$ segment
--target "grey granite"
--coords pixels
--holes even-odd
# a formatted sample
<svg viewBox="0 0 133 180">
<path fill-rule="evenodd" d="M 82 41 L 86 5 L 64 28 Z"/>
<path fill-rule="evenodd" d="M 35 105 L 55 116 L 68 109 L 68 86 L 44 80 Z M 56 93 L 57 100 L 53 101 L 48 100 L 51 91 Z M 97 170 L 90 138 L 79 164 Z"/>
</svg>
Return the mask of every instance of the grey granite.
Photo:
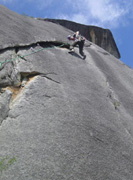
<svg viewBox="0 0 133 180">
<path fill-rule="evenodd" d="M 0 104 L 2 104 L 0 111 L 1 116 L 0 137 L 0 155 L 1 159 L 6 156 L 11 157 L 15 157 L 16 161 L 4 171 L 0 175 L 0 180 L 99 180 L 132 180 L 133 176 L 133 113 L 132 109 L 133 105 L 133 70 L 126 66 L 119 60 L 101 48 L 92 43 L 89 47 L 85 47 L 84 51 L 87 56 L 85 60 L 81 58 L 76 47 L 74 55 L 69 54 L 67 47 L 61 47 L 53 46 L 52 41 L 67 42 L 65 38 L 70 31 L 58 25 L 48 22 L 42 22 L 28 17 L 24 17 L 8 10 L 0 5 L 0 18 L 3 17 L 3 23 L 0 27 L 1 48 L 8 47 L 0 55 L 0 61 L 16 56 L 19 57 L 15 61 L 3 64 L 0 73 L 0 79 L 4 72 L 5 82 L 12 75 L 11 81 L 5 85 L 4 80 L 0 85 L 1 90 L 8 89 L 0 94 Z M 20 58 L 25 55 L 42 48 L 42 44 L 39 44 L 40 39 L 44 42 L 50 41 L 50 43 L 44 43 L 42 51 Z M 17 43 L 17 51 L 14 49 Z M 15 94 L 12 98 L 10 98 L 11 94 Z M 15 95 L 17 87 L 19 89 Z M 12 51 L 9 49 L 12 45 Z M 4 40 L 4 32 L 6 37 Z M 10 74 L 11 69 L 14 69 Z M 10 24 L 8 20 L 10 17 Z"/>
</svg>

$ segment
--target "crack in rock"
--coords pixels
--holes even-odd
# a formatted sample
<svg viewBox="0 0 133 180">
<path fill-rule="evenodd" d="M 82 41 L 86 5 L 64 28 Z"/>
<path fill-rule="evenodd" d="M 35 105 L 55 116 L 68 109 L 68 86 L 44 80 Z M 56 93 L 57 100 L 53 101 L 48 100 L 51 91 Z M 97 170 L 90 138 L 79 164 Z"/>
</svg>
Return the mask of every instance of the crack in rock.
<svg viewBox="0 0 133 180">
<path fill-rule="evenodd" d="M 55 80 L 50 77 L 47 76 L 52 74 L 57 75 L 56 73 L 43 73 L 35 71 L 31 71 L 33 72 L 20 72 L 21 76 L 21 83 L 22 81 L 21 86 L 23 82 L 24 83 L 27 83 L 25 82 L 29 80 L 29 78 L 32 78 L 39 75 L 39 76 L 44 77 L 56 83 L 60 84 L 60 82 Z"/>
<path fill-rule="evenodd" d="M 49 80 L 50 80 L 56 83 L 60 84 L 61 83 L 47 76 L 50 74 L 52 74 L 56 75 L 56 73 L 48 73 L 46 74 L 34 71 L 32 72 L 20 72 L 21 80 L 21 82 L 19 86 L 18 87 L 12 86 L 7 86 L 3 88 L 0 89 L 1 94 L 8 90 L 9 91 L 12 93 L 11 102 L 21 93 L 23 89 L 26 85 L 27 84 L 37 76 L 40 76 L 48 79 Z"/>
<path fill-rule="evenodd" d="M 22 73 L 24 77 L 25 76 L 29 76 L 27 77 L 34 75 L 39 75 L 57 83 L 61 83 L 55 80 L 50 77 L 46 76 L 49 74 L 45 74 L 37 72 L 28 72 L 28 75 L 25 74 L 17 71 L 19 70 L 16 70 L 14 61 L 11 61 L 11 62 L 8 60 L 4 62 L 6 63 L 1 64 L 0 77 L 0 87 L 3 88 L 9 86 L 13 86 L 17 87 L 21 86 L 22 78 Z M 62 42 L 52 41 L 54 42 L 49 41 L 51 42 L 40 41 L 35 43 L 24 45 L 18 45 L 10 47 L 5 48 L 0 50 L 0 53 L 5 53 L 7 51 L 11 51 L 16 54 L 14 54 L 14 57 L 18 58 L 17 57 L 24 59 L 26 62 L 27 60 L 27 59 L 23 57 L 16 53 L 20 52 L 18 51 L 20 50 L 38 46 L 38 45 L 44 48 L 57 46 L 62 47 L 69 48 L 70 45 L 68 44 L 63 44 Z M 13 55 L 13 54 L 10 54 L 10 58 Z"/>
<path fill-rule="evenodd" d="M 116 98 L 114 93 L 111 87 L 112 86 L 110 86 L 108 81 L 106 81 L 107 85 L 109 89 L 107 97 L 109 97 L 111 101 L 114 106 L 115 110 L 118 110 L 120 106 L 120 103 L 118 99 Z"/>
<path fill-rule="evenodd" d="M 11 100 L 12 94 L 12 92 L 8 90 L 6 90 L 0 97 L 0 126 L 5 118 L 6 120 L 6 118 L 8 115 L 9 109 L 10 111 L 9 105 Z"/>
<path fill-rule="evenodd" d="M 54 47 L 58 46 L 57 47 L 59 46 L 60 47 L 69 49 L 70 45 L 71 44 L 61 42 L 59 41 L 36 41 L 38 42 L 27 44 L 22 44 L 11 46 L 1 49 L 0 50 L 0 54 L 6 52 L 4 51 L 14 50 L 15 54 L 16 54 L 21 50 L 29 49 L 33 47 L 40 46 L 44 48 L 52 47 L 56 46 Z"/>
<path fill-rule="evenodd" d="M 5 64 L 2 64 L 2 66 L 0 70 L 0 124 L 2 124 L 3 120 L 7 118 L 8 117 L 8 113 L 10 109 L 9 106 L 12 101 L 21 93 L 26 84 L 32 80 L 33 80 L 34 77 L 39 76 L 46 78 L 49 80 L 54 82 L 60 84 L 60 82 L 48 76 L 52 74 L 56 75 L 56 73 L 43 73 L 35 71 L 27 72 L 20 72 L 16 69 L 15 65 L 17 64 L 13 61 L 9 62 L 10 61 L 5 61 Z M 9 47 L 0 50 L 0 53 L 6 53 L 6 51 L 11 51 L 10 56 L 9 57 L 15 56 L 13 57 L 16 57 L 14 58 L 19 57 L 17 53 L 19 52 L 19 50 L 25 49 L 33 47 L 38 46 L 38 45 L 45 48 L 46 47 L 48 47 L 59 46 L 63 44 L 62 42 L 41 42 L 43 41 L 35 43 L 26 45 L 20 45 L 13 47 Z M 69 45 L 64 45 L 60 47 L 70 48 L 69 47 Z M 11 53 L 15 53 L 14 55 L 12 54 Z M 24 60 L 26 61 L 25 57 Z"/>
</svg>

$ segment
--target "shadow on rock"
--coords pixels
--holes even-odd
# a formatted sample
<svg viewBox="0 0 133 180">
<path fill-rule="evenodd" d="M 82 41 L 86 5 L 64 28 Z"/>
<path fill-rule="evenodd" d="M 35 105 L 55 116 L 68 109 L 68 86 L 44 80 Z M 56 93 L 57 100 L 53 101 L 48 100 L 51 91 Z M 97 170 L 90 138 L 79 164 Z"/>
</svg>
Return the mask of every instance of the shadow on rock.
<svg viewBox="0 0 133 180">
<path fill-rule="evenodd" d="M 83 60 L 82 57 L 75 52 L 69 52 L 70 55 L 71 53 L 71 55 Z"/>
</svg>

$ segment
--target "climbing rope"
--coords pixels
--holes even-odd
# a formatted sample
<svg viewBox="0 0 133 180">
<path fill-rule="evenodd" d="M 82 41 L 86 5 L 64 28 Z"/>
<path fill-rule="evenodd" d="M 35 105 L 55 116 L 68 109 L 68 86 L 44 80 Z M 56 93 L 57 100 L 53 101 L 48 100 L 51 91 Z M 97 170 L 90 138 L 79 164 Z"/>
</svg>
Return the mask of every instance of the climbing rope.
<svg viewBox="0 0 133 180">
<path fill-rule="evenodd" d="M 2 64 L 14 61 L 18 59 L 19 58 L 23 58 L 27 56 L 29 56 L 33 54 L 37 53 L 45 49 L 54 49 L 56 47 L 54 46 L 55 47 L 49 47 L 41 48 L 37 50 L 34 50 L 33 52 L 20 56 L 20 55 L 15 58 L 6 60 L 1 62 L 0 63 L 0 69 L 2 65 Z M 58 46 L 56 46 L 57 47 L 62 47 L 66 44 L 62 44 Z"/>
</svg>

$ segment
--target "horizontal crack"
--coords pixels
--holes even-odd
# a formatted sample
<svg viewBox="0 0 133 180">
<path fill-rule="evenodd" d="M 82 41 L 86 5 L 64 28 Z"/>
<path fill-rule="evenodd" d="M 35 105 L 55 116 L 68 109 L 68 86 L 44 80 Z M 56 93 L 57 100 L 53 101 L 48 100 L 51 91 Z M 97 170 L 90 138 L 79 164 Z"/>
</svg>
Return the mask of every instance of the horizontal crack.
<svg viewBox="0 0 133 180">
<path fill-rule="evenodd" d="M 9 50 L 14 50 L 16 54 L 17 54 L 19 50 L 22 50 L 26 48 L 26 49 L 29 48 L 38 46 L 38 45 L 44 48 L 46 48 L 56 46 L 60 46 L 64 48 L 64 47 L 69 49 L 70 45 L 70 44 L 58 41 L 36 41 L 38 42 L 27 44 L 20 45 L 22 44 L 18 45 L 11 46 L 1 49 L 0 48 L 0 53 L 2 53 Z"/>
<path fill-rule="evenodd" d="M 4 61 L 0 61 L 0 70 L 2 70 L 4 65 L 10 62 L 12 62 L 18 59 L 19 58 L 21 58 L 25 60 L 25 61 L 27 60 L 23 57 L 29 56 L 35 53 L 42 51 L 42 50 L 50 48 L 50 49 L 56 47 L 62 48 L 66 48 L 68 49 L 70 48 L 70 44 L 57 41 L 39 41 L 39 42 L 23 45 L 16 45 L 9 47 L 5 47 L 7 48 L 0 49 L 0 53 L 4 53 L 6 51 L 12 50 L 14 51 L 16 56 L 15 58 L 7 59 Z M 35 46 L 39 46 L 43 47 L 39 49 L 28 54 L 22 55 L 22 56 L 17 53 L 21 50 L 29 49 L 37 47 Z"/>
<path fill-rule="evenodd" d="M 26 79 L 32 78 L 39 75 L 39 76 L 44 77 L 56 83 L 60 84 L 60 82 L 55 80 L 50 77 L 47 76 L 52 74 L 57 75 L 56 73 L 43 73 L 35 71 L 32 72 L 20 72 L 21 76 L 21 80 L 22 82 L 24 78 L 28 78 Z"/>
<path fill-rule="evenodd" d="M 41 77 L 44 77 L 56 83 L 61 84 L 60 82 L 53 79 L 45 75 L 41 75 Z"/>
<path fill-rule="evenodd" d="M 12 101 L 16 98 L 19 93 L 20 95 L 20 93 L 26 84 L 34 78 L 34 77 L 39 76 L 44 77 L 56 83 L 60 84 L 60 82 L 55 80 L 50 77 L 47 76 L 52 74 L 56 75 L 57 75 L 57 74 L 53 72 L 49 73 L 42 73 L 35 71 L 32 72 L 20 72 L 20 85 L 18 87 L 12 86 L 7 86 L 0 89 L 0 92 L 3 94 L 6 90 L 10 90 L 12 93 L 12 97 L 11 101 Z"/>
<path fill-rule="evenodd" d="M 20 50 L 29 48 L 34 47 L 40 45 L 38 46 L 44 47 L 32 53 L 36 53 L 38 52 L 44 48 L 44 49 L 48 47 L 49 49 L 50 47 L 53 48 L 54 46 L 62 48 L 66 47 L 64 48 L 69 48 L 70 45 L 68 44 L 63 44 L 63 42 L 53 41 L 45 42 L 47 41 L 41 41 L 39 42 L 33 43 L 25 45 L 20 45 L 16 46 L 8 47 L 4 49 L 1 49 L 0 52 L 1 52 L 12 49 L 15 50 L 15 53 L 18 53 L 19 51 Z M 12 82 L 16 80 L 16 81 L 15 85 L 17 82 L 17 84 L 19 83 L 16 79 L 17 79 L 18 79 L 18 75 L 16 74 L 17 75 L 13 74 L 16 72 L 8 74 L 10 73 L 5 73 L 5 70 L 1 71 L 4 67 L 5 65 L 18 59 L 19 57 L 25 60 L 26 61 L 28 60 L 24 57 L 27 56 L 28 56 L 32 54 L 31 52 L 30 54 L 26 54 L 22 56 L 18 54 L 14 54 L 17 56 L 15 58 L 6 60 L 5 61 L 1 61 L 0 64 L 0 72 L 4 73 L 5 80 L 2 79 L 2 81 L 0 85 L 2 86 L 0 87 L 12 86 L 10 85 L 14 86 L 14 82 Z M 52 80 L 57 83 L 59 83 L 58 81 L 54 80 L 51 78 L 47 76 L 48 79 Z M 37 74 L 33 74 L 36 75 L 40 75 L 41 73 Z M 12 69 L 14 65 L 12 62 L 12 67 Z M 2 74 L 0 74 L 0 76 L 2 76 L 4 75 Z M 13 80 L 11 77 L 12 74 L 13 78 Z M 15 79 L 14 80 L 14 77 L 17 78 Z M 6 85 L 4 85 L 5 83 L 6 81 Z M 18 73 L 19 75 L 19 72 Z M 0 77 L 1 78 L 3 77 Z"/>
</svg>

